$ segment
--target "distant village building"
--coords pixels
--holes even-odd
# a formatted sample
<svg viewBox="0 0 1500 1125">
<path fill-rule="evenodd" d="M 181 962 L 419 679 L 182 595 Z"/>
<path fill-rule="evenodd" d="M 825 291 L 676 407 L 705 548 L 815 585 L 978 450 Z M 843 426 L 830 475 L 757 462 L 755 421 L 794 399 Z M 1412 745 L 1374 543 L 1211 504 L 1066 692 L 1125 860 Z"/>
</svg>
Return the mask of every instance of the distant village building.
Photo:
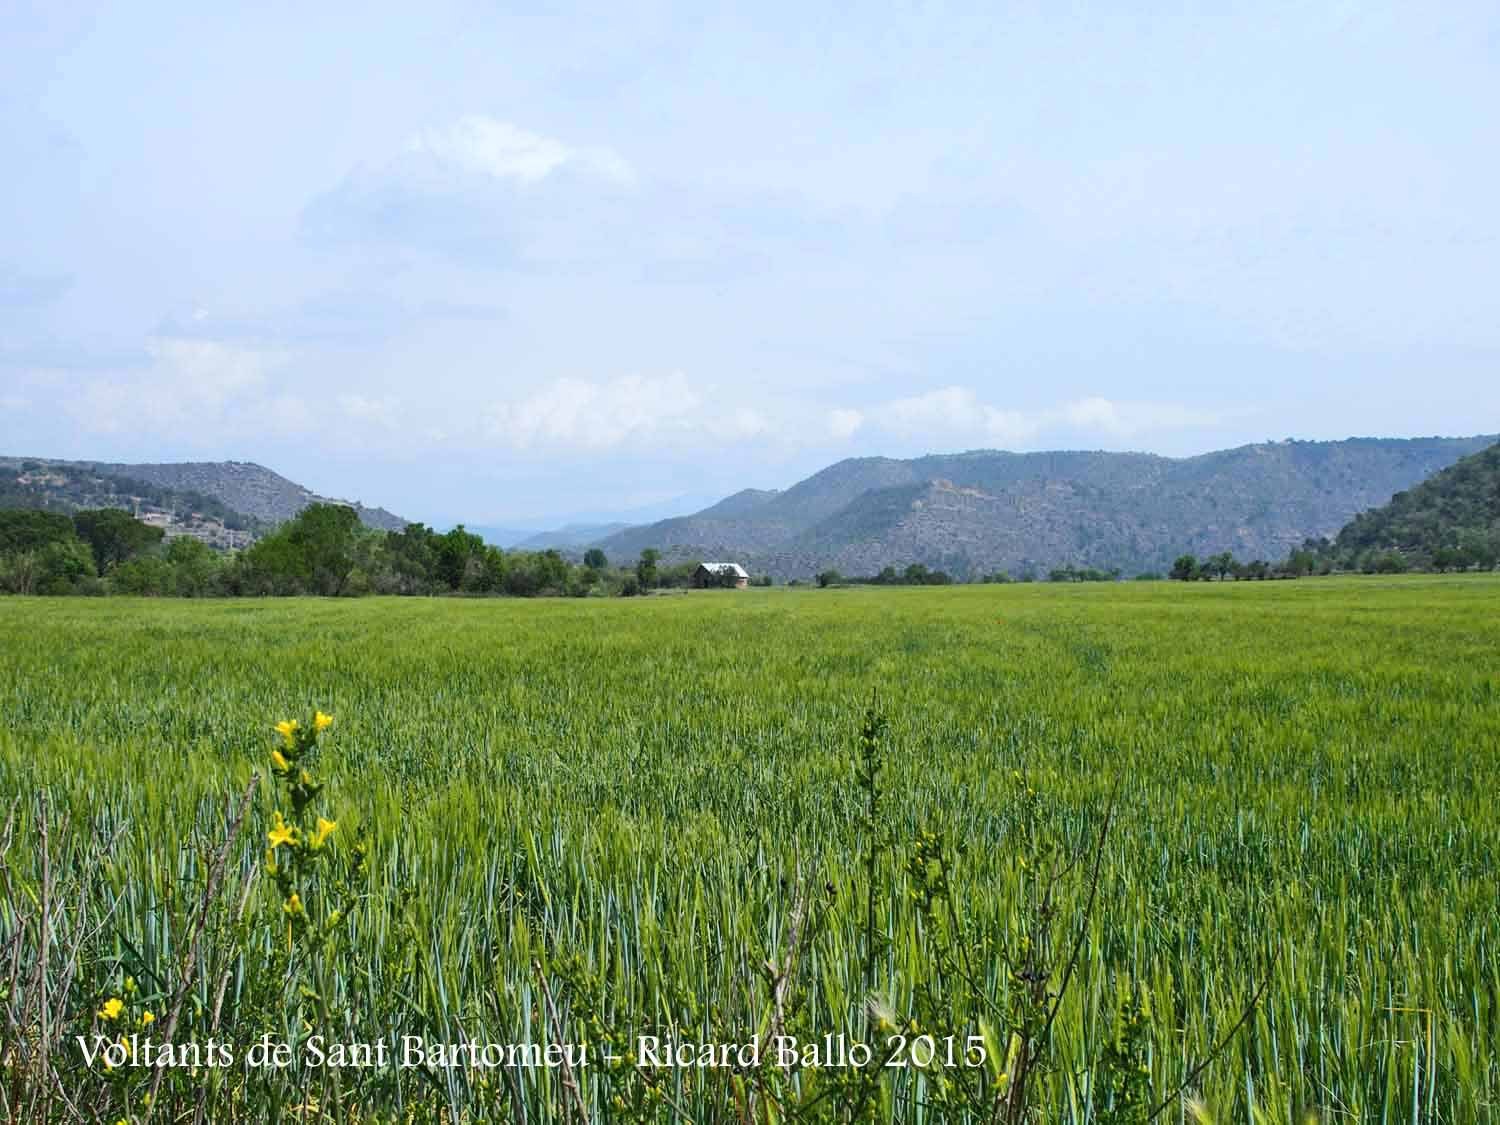
<svg viewBox="0 0 1500 1125">
<path fill-rule="evenodd" d="M 696 588 L 718 587 L 747 588 L 749 584 L 749 574 L 739 563 L 727 562 L 706 562 L 699 565 L 692 577 L 692 585 Z"/>
</svg>

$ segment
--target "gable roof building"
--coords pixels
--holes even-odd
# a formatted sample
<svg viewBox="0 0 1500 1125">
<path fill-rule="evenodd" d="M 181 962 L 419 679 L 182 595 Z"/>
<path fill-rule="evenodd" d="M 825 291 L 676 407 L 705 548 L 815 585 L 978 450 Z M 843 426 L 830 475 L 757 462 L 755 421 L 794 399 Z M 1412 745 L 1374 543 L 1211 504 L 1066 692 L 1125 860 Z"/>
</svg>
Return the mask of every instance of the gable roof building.
<svg viewBox="0 0 1500 1125">
<path fill-rule="evenodd" d="M 740 564 L 732 562 L 705 562 L 700 564 L 693 575 L 693 586 L 700 588 L 715 586 L 731 586 L 738 589 L 748 588 L 749 574 Z"/>
</svg>

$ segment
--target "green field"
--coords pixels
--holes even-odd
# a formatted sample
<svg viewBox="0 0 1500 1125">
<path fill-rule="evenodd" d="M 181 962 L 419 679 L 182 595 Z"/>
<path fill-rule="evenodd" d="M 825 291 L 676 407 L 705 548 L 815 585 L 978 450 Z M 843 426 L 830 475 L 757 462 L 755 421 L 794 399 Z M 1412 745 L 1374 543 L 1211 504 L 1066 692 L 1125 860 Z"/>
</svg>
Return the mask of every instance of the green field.
<svg viewBox="0 0 1500 1125">
<path fill-rule="evenodd" d="M 985 1119 L 1015 1078 L 1009 1022 L 1026 1019 L 1025 940 L 1057 989 L 1081 918 L 1087 929 L 1030 1088 L 1046 1122 L 1121 1121 L 1129 1098 L 1167 1099 L 1270 979 L 1247 1024 L 1189 1087 L 1223 1121 L 1428 1121 L 1489 1122 L 1500 1107 L 1500 578 L 1480 576 L 714 593 L 627 600 L 172 601 L 0 598 L 0 792 L 15 812 L 0 906 L 0 995 L 14 1018 L 0 1052 L 1 1117 L 103 1120 L 465 1120 L 799 1120 L 850 1114 L 918 1123 Z M 805 1040 L 833 1033 L 882 1044 L 880 1020 L 990 1045 L 982 1066 L 796 1069 L 610 1069 L 592 1060 L 568 1081 L 561 1070 L 412 1067 L 167 1070 L 150 1107 L 151 1068 L 87 1069 L 71 1035 L 162 1023 L 181 991 L 176 1039 L 273 1040 L 562 1042 L 630 1046 L 640 1034 L 750 1041 L 774 1025 Z M 266 832 L 287 801 L 268 770 L 276 720 L 333 714 L 315 770 L 327 787 L 309 808 L 338 823 L 295 928 L 266 865 Z M 886 719 L 874 832 L 860 775 L 860 730 L 870 698 Z M 264 776 L 207 911 L 200 905 L 237 802 L 253 772 Z M 1050 848 L 1070 869 L 1045 925 L 1034 901 Z M 52 1089 L 36 1094 L 35 1046 L 56 1041 Z M 1110 794 L 1116 795 L 1091 913 L 1090 876 Z M 1132 995 L 1146 1004 L 1132 1036 L 1115 1034 Z M 927 906 L 941 855 L 951 888 Z M 1176 1096 L 1159 1121 L 1193 1119 Z M 45 935 L 28 910 L 50 907 Z"/>
</svg>

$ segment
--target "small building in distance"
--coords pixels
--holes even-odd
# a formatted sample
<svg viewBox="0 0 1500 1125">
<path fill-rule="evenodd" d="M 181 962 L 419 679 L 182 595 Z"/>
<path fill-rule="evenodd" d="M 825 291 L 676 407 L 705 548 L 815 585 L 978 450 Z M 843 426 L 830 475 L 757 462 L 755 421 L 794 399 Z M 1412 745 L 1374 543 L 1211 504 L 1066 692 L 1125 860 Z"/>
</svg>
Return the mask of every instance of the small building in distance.
<svg viewBox="0 0 1500 1125">
<path fill-rule="evenodd" d="M 749 587 L 749 574 L 740 564 L 731 562 L 704 562 L 699 565 L 692 577 L 692 585 L 696 588 L 728 588 L 743 589 Z"/>
</svg>

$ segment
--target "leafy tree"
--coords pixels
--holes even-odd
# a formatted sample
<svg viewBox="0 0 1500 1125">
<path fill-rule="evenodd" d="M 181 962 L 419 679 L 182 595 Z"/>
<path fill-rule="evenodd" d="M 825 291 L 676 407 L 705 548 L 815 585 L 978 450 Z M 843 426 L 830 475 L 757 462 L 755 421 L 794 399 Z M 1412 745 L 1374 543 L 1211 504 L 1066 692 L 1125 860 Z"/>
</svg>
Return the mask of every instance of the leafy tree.
<svg viewBox="0 0 1500 1125">
<path fill-rule="evenodd" d="M 1229 551 L 1224 551 L 1211 556 L 1205 560 L 1203 566 L 1204 570 L 1215 575 L 1222 581 L 1232 572 L 1235 566 L 1235 560 L 1233 554 Z"/>
<path fill-rule="evenodd" d="M 168 544 L 164 557 L 173 572 L 172 592 L 189 597 L 200 597 L 211 593 L 220 567 L 219 559 L 211 549 L 196 539 L 186 536 L 178 536 Z"/>
<path fill-rule="evenodd" d="M 842 576 L 836 569 L 827 569 L 815 575 L 817 584 L 821 588 L 826 588 L 832 585 L 836 585 L 842 582 Z"/>
<path fill-rule="evenodd" d="M 1169 573 L 1169 577 L 1174 580 L 1189 581 L 1199 577 L 1199 564 L 1197 558 L 1191 554 L 1184 554 L 1177 557 Z"/>
<path fill-rule="evenodd" d="M 467 532 L 463 524 L 459 524 L 444 535 L 434 538 L 433 574 L 451 590 L 470 587 L 483 571 L 482 561 L 486 545 L 479 535 Z M 471 574 L 471 563 L 475 565 Z"/>
<path fill-rule="evenodd" d="M 1287 561 L 1285 568 L 1286 572 L 1296 576 L 1304 576 L 1314 573 L 1318 563 L 1317 554 L 1312 550 L 1305 547 L 1292 552 Z"/>
<path fill-rule="evenodd" d="M 31 509 L 0 509 L 0 554 L 24 551 L 34 551 L 50 543 L 73 539 L 76 535 L 73 521 L 66 515 Z"/>
<path fill-rule="evenodd" d="M 608 561 L 604 551 L 596 546 L 585 551 L 583 560 L 585 567 L 593 571 L 601 571 L 607 568 Z"/>
<path fill-rule="evenodd" d="M 36 552 L 35 593 L 58 595 L 90 591 L 90 584 L 97 589 L 94 558 L 86 545 L 74 537 L 49 543 Z"/>
<path fill-rule="evenodd" d="M 331 504 L 311 504 L 287 525 L 288 542 L 301 554 L 301 570 L 310 580 L 312 591 L 325 596 L 335 596 L 341 593 L 354 565 L 354 542 L 359 523 L 358 514 L 351 507 Z"/>
<path fill-rule="evenodd" d="M 651 589 L 656 587 L 658 580 L 658 563 L 661 556 L 659 551 L 653 548 L 642 549 L 636 568 L 637 581 L 642 589 Z"/>
<path fill-rule="evenodd" d="M 389 592 L 403 594 L 429 593 L 436 564 L 435 540 L 440 537 L 423 523 L 411 523 L 401 531 L 387 534 L 383 542 L 383 568 L 386 572 L 384 584 Z"/>
<path fill-rule="evenodd" d="M 111 586 L 122 593 L 138 596 L 161 596 L 175 593 L 175 578 L 173 566 L 165 559 L 157 556 L 141 556 L 116 565 L 111 572 Z"/>
<path fill-rule="evenodd" d="M 102 576 L 109 568 L 144 552 L 160 543 L 164 534 L 163 529 L 142 523 L 125 510 L 116 507 L 75 512 L 73 521 L 78 537 L 88 545 L 94 557 L 97 573 Z"/>
</svg>

